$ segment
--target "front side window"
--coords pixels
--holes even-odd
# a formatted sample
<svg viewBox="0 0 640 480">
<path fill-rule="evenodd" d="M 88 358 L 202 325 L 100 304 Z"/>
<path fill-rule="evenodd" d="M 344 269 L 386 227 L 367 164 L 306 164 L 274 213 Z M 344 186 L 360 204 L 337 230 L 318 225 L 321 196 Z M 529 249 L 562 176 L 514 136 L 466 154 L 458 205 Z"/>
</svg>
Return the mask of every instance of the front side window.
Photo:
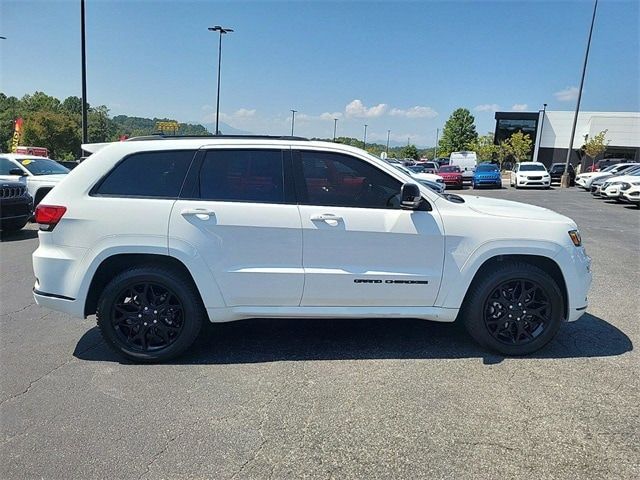
<svg viewBox="0 0 640 480">
<path fill-rule="evenodd" d="M 301 151 L 301 177 L 302 182 L 301 203 L 312 205 L 369 208 L 400 208 L 399 198 L 402 183 L 374 166 L 362 160 L 347 155 L 323 152 Z"/>
<path fill-rule="evenodd" d="M 179 151 L 157 151 L 136 153 L 128 156 L 113 169 L 95 189 L 97 195 L 117 196 L 155 197 L 164 198 L 177 198 L 189 166 L 196 151 L 191 150 L 181 150 Z"/>
<path fill-rule="evenodd" d="M 14 169 L 20 168 L 11 161 L 5 158 L 0 158 L 0 175 L 11 175 L 10 171 Z"/>
<path fill-rule="evenodd" d="M 221 149 L 207 152 L 200 170 L 199 181 L 200 198 L 208 200 L 245 202 L 268 203 L 284 203 L 283 155 L 281 150 L 258 149 L 247 149 L 231 150 Z"/>
</svg>

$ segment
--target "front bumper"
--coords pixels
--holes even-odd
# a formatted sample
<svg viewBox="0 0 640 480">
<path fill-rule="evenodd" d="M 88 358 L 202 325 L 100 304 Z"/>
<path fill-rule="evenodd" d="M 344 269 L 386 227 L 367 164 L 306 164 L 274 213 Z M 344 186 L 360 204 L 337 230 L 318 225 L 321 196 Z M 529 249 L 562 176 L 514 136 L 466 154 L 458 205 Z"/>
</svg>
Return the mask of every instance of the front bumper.
<svg viewBox="0 0 640 480">
<path fill-rule="evenodd" d="M 551 182 L 550 178 L 549 177 L 545 178 L 537 179 L 521 178 L 517 178 L 516 183 L 518 187 L 546 187 L 550 186 Z"/>
</svg>

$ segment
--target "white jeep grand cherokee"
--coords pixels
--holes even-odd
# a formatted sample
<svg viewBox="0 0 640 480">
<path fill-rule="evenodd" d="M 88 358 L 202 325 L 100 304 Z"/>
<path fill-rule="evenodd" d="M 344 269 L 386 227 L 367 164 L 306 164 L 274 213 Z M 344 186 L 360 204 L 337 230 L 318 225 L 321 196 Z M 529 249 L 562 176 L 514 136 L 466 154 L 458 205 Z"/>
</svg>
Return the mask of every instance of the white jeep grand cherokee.
<svg viewBox="0 0 640 480">
<path fill-rule="evenodd" d="M 591 282 L 590 259 L 586 254 L 574 221 L 544 208 L 495 199 L 437 194 L 385 162 L 361 150 L 343 145 L 294 138 L 236 137 L 140 139 L 111 144 L 99 150 L 71 172 L 36 210 L 40 244 L 33 256 L 36 303 L 80 318 L 97 313 L 97 321 L 106 342 L 116 351 L 136 361 L 165 361 L 189 349 L 205 321 L 224 322 L 253 317 L 358 318 L 411 317 L 444 322 L 461 321 L 478 343 L 506 355 L 522 355 L 538 350 L 552 339 L 564 320 L 577 320 L 587 308 L 587 292 Z"/>
</svg>

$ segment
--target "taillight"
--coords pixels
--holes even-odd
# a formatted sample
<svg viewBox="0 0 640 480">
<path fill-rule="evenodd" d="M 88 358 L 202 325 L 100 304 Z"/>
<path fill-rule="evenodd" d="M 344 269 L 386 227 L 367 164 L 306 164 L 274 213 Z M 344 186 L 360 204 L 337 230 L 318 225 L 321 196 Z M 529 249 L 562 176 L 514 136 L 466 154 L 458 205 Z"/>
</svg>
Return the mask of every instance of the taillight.
<svg viewBox="0 0 640 480">
<path fill-rule="evenodd" d="M 67 210 L 65 206 L 56 206 L 39 204 L 35 210 L 35 221 L 40 225 L 40 229 L 46 231 L 51 231 L 61 219 Z"/>
</svg>

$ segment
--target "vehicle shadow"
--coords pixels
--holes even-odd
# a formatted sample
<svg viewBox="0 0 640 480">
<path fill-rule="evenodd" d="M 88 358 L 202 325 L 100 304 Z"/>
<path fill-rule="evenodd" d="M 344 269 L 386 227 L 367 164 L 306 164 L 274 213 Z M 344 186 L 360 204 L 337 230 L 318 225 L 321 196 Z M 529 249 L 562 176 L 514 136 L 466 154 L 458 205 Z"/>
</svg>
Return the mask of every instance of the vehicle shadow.
<svg viewBox="0 0 640 480">
<path fill-rule="evenodd" d="M 38 230 L 27 229 L 23 229 L 16 232 L 10 232 L 0 231 L 0 242 L 11 242 L 24 240 L 29 239 L 37 238 L 38 234 Z"/>
<path fill-rule="evenodd" d="M 412 319 L 328 319 L 322 320 L 300 319 L 252 319 L 229 323 L 208 325 L 190 352 L 170 363 L 181 364 L 234 364 L 291 361 L 384 359 L 441 359 L 482 358 L 485 364 L 499 364 L 505 357 L 487 351 L 473 342 L 463 329 L 456 325 Z M 541 351 L 523 358 L 546 359 L 615 356 L 631 351 L 634 346 L 627 335 L 601 318 L 586 314 L 580 320 L 564 325 L 555 339 Z M 74 356 L 82 360 L 130 363 L 114 353 L 101 340 L 99 330 L 95 327 L 85 333 L 76 346 Z"/>
</svg>

